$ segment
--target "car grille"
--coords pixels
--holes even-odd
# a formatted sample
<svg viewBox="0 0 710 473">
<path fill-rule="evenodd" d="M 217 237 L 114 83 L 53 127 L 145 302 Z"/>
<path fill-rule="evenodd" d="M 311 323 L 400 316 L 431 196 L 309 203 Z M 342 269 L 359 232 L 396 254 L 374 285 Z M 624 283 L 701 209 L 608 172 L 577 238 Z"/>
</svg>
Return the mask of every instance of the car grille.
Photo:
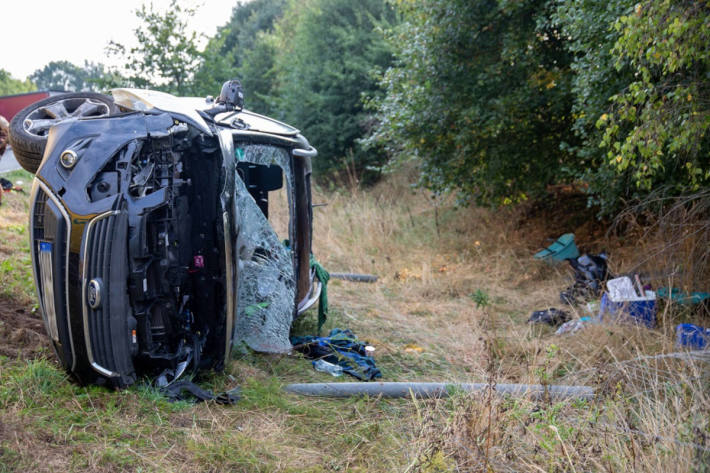
<svg viewBox="0 0 710 473">
<path fill-rule="evenodd" d="M 116 363 L 112 351 L 113 342 L 109 306 L 111 296 L 106 283 L 110 281 L 112 235 L 115 230 L 116 216 L 118 212 L 107 212 L 97 217 L 88 224 L 87 229 L 84 254 L 84 278 L 83 282 L 84 292 L 83 303 L 85 318 L 84 318 L 86 342 L 89 359 L 94 369 L 107 376 L 117 376 L 114 372 Z"/>
</svg>

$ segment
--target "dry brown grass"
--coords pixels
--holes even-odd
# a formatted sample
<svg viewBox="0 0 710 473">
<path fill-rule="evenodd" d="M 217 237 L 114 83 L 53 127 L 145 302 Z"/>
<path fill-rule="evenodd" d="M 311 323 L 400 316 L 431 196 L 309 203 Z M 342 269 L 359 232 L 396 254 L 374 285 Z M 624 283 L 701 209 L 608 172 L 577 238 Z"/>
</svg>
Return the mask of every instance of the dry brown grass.
<svg viewBox="0 0 710 473">
<path fill-rule="evenodd" d="M 462 396 L 451 402 L 422 403 L 421 422 L 410 468 L 426 471 L 689 471 L 709 461 L 709 363 L 675 359 L 623 361 L 673 351 L 673 325 L 692 317 L 674 305 L 661 305 L 658 329 L 624 325 L 595 325 L 570 336 L 557 337 L 549 329 L 529 326 L 524 322 L 532 310 L 561 305 L 557 295 L 571 280 L 566 268 L 532 261 L 531 254 L 551 237 L 568 230 L 577 233 L 579 247 L 593 251 L 610 250 L 610 267 L 616 275 L 634 269 L 652 246 L 664 245 L 662 232 L 626 240 L 605 233 L 603 222 L 585 220 L 570 228 L 545 219 L 545 214 L 531 217 L 529 209 L 455 209 L 450 201 L 433 200 L 423 192 L 411 190 L 404 181 L 391 180 L 368 192 L 355 191 L 329 195 L 317 194 L 316 200 L 327 200 L 330 206 L 316 210 L 315 252 L 329 270 L 376 273 L 381 280 L 373 286 L 334 281 L 330 297 L 359 335 L 377 343 L 379 356 L 386 362 L 400 365 L 386 372 L 387 380 L 484 381 L 492 376 L 497 382 L 580 384 L 596 387 L 601 397 L 593 403 L 536 404 L 530 401 L 488 401 L 480 395 Z M 489 306 L 479 309 L 470 296 L 479 289 L 489 296 Z M 492 432 L 487 432 L 486 412 L 493 412 Z M 685 240 L 686 248 L 703 242 Z M 483 450 L 488 441 L 492 443 L 489 456 Z M 704 320 L 697 313 L 693 321 Z"/>
</svg>

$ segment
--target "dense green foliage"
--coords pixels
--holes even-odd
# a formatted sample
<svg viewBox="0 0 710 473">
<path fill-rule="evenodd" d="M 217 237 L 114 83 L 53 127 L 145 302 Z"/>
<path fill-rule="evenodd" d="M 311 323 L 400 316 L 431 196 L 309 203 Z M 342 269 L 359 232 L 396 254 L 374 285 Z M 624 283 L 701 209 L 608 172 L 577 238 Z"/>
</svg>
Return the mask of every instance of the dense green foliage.
<svg viewBox="0 0 710 473">
<path fill-rule="evenodd" d="M 368 132 L 371 121 L 371 113 L 363 108 L 363 98 L 377 95 L 379 87 L 373 71 L 386 69 L 391 61 L 391 53 L 382 32 L 394 19 L 394 11 L 382 0 L 364 0 L 356 3 L 348 0 L 312 0 L 306 3 L 293 1 L 275 33 L 276 69 L 275 106 L 280 117 L 297 125 L 319 150 L 319 158 L 314 162 L 315 170 L 323 173 L 343 167 L 346 159 L 360 170 L 369 165 L 380 165 L 384 156 L 376 151 L 364 151 L 356 141 Z"/>
<path fill-rule="evenodd" d="M 218 92 L 225 81 L 236 77 L 241 80 L 246 92 L 247 105 L 250 110 L 268 115 L 273 113 L 269 98 L 273 90 L 274 77 L 273 66 L 276 52 L 271 46 L 273 42 L 269 36 L 273 31 L 276 21 L 280 19 L 286 5 L 286 0 L 254 0 L 249 3 L 240 1 L 233 10 L 231 20 L 219 29 L 217 35 L 210 40 L 203 54 L 203 61 L 195 77 L 196 92 L 200 95 L 213 95 Z"/>
<path fill-rule="evenodd" d="M 708 108 L 708 68 L 710 40 L 707 2 L 669 1 L 636 3 L 629 0 L 594 2 L 583 0 L 568 0 L 558 5 L 556 18 L 567 40 L 565 46 L 577 56 L 573 63 L 575 134 L 582 139 L 582 145 L 572 149 L 579 158 L 575 172 L 589 187 L 590 194 L 606 213 L 618 208 L 622 199 L 639 199 L 653 190 L 663 189 L 670 194 L 692 192 L 709 183 Z"/>
<path fill-rule="evenodd" d="M 624 195 L 629 186 L 628 178 L 608 166 L 604 150 L 599 146 L 604 132 L 596 126 L 598 119 L 609 110 L 609 97 L 626 87 L 634 77 L 628 67 L 616 68 L 616 56 L 611 52 L 620 34 L 610 26 L 617 18 L 632 7 L 633 0 L 610 0 L 606 2 L 597 2 L 585 0 L 569 0 L 559 3 L 552 19 L 565 39 L 565 47 L 576 57 L 571 65 L 574 122 L 571 132 L 560 143 L 562 147 L 575 154 L 577 160 L 569 170 L 568 176 L 581 178 L 588 186 L 594 202 L 602 204 L 605 208 L 614 206 L 617 198 Z"/>
<path fill-rule="evenodd" d="M 380 88 L 374 71 L 387 69 L 391 62 L 391 49 L 382 32 L 395 20 L 394 9 L 383 0 L 371 0 L 355 3 L 344 0 L 312 0 L 306 1 L 257 0 L 247 3 L 239 3 L 233 11 L 232 18 L 210 42 L 205 50 L 202 66 L 195 76 L 196 88 L 202 94 L 215 93 L 224 81 L 232 77 L 240 77 L 246 92 L 246 105 L 250 110 L 274 116 L 298 126 L 319 150 L 319 157 L 313 164 L 320 175 L 343 168 L 346 160 L 360 171 L 371 165 L 381 165 L 386 156 L 376 151 L 363 151 L 357 140 L 369 133 L 372 113 L 364 109 L 363 98 L 377 95 Z"/>
<path fill-rule="evenodd" d="M 121 80 L 112 73 L 107 71 L 103 64 L 85 61 L 83 67 L 74 64 L 68 61 L 52 61 L 40 69 L 36 70 L 30 77 L 39 89 L 73 91 L 100 91 L 105 89 L 116 83 L 120 83 Z"/>
<path fill-rule="evenodd" d="M 635 5 L 634 11 L 618 18 L 613 25 L 620 35 L 611 53 L 618 58 L 615 63 L 616 69 L 630 68 L 633 73 L 633 81 L 626 87 L 610 97 L 611 105 L 610 111 L 599 118 L 597 126 L 604 130 L 602 142 L 609 164 L 619 173 L 628 173 L 637 192 L 647 192 L 660 186 L 669 186 L 672 193 L 694 191 L 710 183 L 710 46 L 710 3 L 703 1 L 675 0 L 647 1 Z"/>
<path fill-rule="evenodd" d="M 24 81 L 12 77 L 8 72 L 3 69 L 0 69 L 0 96 L 5 95 L 19 94 L 36 90 L 36 86 L 28 79 Z"/>
<path fill-rule="evenodd" d="M 581 0 L 515 2 L 507 0 L 443 0 L 435 2 L 404 0 L 397 3 L 407 19 L 392 36 L 398 64 L 384 75 L 382 82 L 387 88 L 387 98 L 375 104 L 380 122 L 369 142 L 384 144 L 395 157 L 414 160 L 421 167 L 423 184 L 436 190 L 457 189 L 465 197 L 489 203 L 512 202 L 541 194 L 548 184 L 575 181 L 589 190 L 592 201 L 602 204 L 602 212 L 613 212 L 626 199 L 640 198 L 662 185 L 674 193 L 693 191 L 710 183 L 708 91 L 710 15 L 707 2 L 673 0 L 634 2 L 623 0 L 600 2 Z"/>
<path fill-rule="evenodd" d="M 539 194 L 560 175 L 560 167 L 571 165 L 572 155 L 558 145 L 568 135 L 571 124 L 570 56 L 549 20 L 550 8 L 547 1 L 513 2 L 452 0 L 443 2 L 416 1 L 402 4 L 407 20 L 392 39 L 397 46 L 398 65 L 388 71 L 383 80 L 387 87 L 387 98 L 379 104 L 381 125 L 372 140 L 385 144 L 391 152 L 409 158 L 414 157 L 421 167 L 423 184 L 435 190 L 457 189 L 464 198 L 474 197 L 480 202 L 509 202 L 523 200 L 530 194 Z"/>
</svg>

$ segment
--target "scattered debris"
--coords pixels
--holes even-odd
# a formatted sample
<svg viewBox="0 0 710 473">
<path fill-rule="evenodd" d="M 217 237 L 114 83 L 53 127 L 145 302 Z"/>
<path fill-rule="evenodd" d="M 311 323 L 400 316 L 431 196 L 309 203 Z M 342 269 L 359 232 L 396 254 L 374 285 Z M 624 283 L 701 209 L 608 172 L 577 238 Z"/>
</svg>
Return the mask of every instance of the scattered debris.
<svg viewBox="0 0 710 473">
<path fill-rule="evenodd" d="M 533 258 L 548 261 L 557 262 L 561 262 L 567 259 L 573 259 L 579 257 L 579 252 L 574 241 L 574 233 L 568 233 L 561 236 L 553 243 L 551 245 L 535 254 Z"/>
<path fill-rule="evenodd" d="M 188 380 L 180 380 L 160 388 L 161 392 L 171 401 L 177 401 L 190 400 L 196 403 L 204 401 L 214 400 L 217 404 L 230 405 L 236 404 L 241 397 L 241 391 L 239 387 L 233 389 L 216 395 L 212 392 L 201 388 L 196 384 Z"/>
<path fill-rule="evenodd" d="M 526 323 L 545 323 L 551 326 L 558 326 L 570 320 L 571 317 L 569 313 L 555 308 L 550 308 L 546 310 L 534 311 Z"/>
<path fill-rule="evenodd" d="M 643 297 L 643 294 L 637 293 L 630 278 L 628 276 L 624 276 L 607 281 L 607 286 L 611 299 L 615 301 L 627 301 L 634 300 L 639 297 Z"/>
<path fill-rule="evenodd" d="M 328 304 L 327 287 L 330 277 L 329 273 L 316 259 L 312 253 L 310 256 L 310 267 L 315 277 L 320 282 L 320 295 L 318 303 L 318 319 L 317 332 L 319 336 L 323 325 L 327 319 L 328 311 Z"/>
<path fill-rule="evenodd" d="M 676 347 L 685 347 L 694 350 L 703 350 L 710 347 L 710 329 L 687 323 L 679 324 L 675 327 L 676 336 Z"/>
<path fill-rule="evenodd" d="M 608 271 L 607 256 L 604 252 L 598 255 L 589 255 L 585 254 L 575 259 L 569 259 L 567 260 L 574 271 L 575 282 L 560 293 L 560 300 L 564 303 L 571 305 L 576 305 L 587 300 L 599 297 L 602 290 L 604 281 L 611 277 Z"/>
<path fill-rule="evenodd" d="M 555 333 L 557 335 L 570 334 L 575 333 L 581 330 L 591 321 L 590 317 L 586 316 L 579 319 L 570 320 L 566 322 L 559 327 Z"/>
<path fill-rule="evenodd" d="M 657 289 L 656 294 L 659 298 L 668 299 L 674 303 L 686 305 L 695 305 L 703 303 L 706 301 L 710 300 L 710 293 L 704 292 L 698 292 L 686 293 L 677 288 L 673 288 L 669 289 L 665 287 Z"/>
<path fill-rule="evenodd" d="M 600 307 L 600 301 L 596 300 L 595 301 L 591 301 L 587 303 L 584 307 L 584 310 L 589 317 L 597 317 L 599 313 Z"/>
<path fill-rule="evenodd" d="M 336 364 L 331 363 L 322 359 L 317 360 L 313 361 L 313 366 L 316 371 L 323 372 L 330 374 L 335 377 L 342 376 L 343 372 L 343 368 Z"/>
<path fill-rule="evenodd" d="M 2 203 L 2 197 L 3 193 L 11 192 L 13 191 L 17 192 L 24 193 L 24 189 L 21 186 L 23 181 L 18 181 L 16 186 L 10 181 L 0 176 L 0 203 Z"/>
<path fill-rule="evenodd" d="M 381 377 L 381 372 L 376 366 L 374 359 L 371 355 L 372 351 L 367 349 L 369 343 L 361 341 L 349 330 L 343 330 L 335 328 L 325 337 L 306 336 L 300 337 L 292 337 L 291 342 L 296 350 L 315 360 L 313 364 L 315 369 L 318 361 L 323 360 L 331 364 L 341 367 L 342 371 L 358 379 L 369 381 Z"/>
<path fill-rule="evenodd" d="M 410 344 L 405 345 L 404 351 L 408 353 L 415 353 L 419 354 L 423 352 L 424 350 L 423 348 L 415 344 L 410 343 Z"/>
</svg>

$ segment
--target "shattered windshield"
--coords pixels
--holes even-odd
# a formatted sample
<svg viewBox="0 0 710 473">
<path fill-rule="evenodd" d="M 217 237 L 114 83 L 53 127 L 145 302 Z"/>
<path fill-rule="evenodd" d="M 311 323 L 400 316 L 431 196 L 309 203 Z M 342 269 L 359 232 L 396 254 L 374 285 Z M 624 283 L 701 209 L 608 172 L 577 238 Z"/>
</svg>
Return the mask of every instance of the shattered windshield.
<svg viewBox="0 0 710 473">
<path fill-rule="evenodd" d="M 238 264 L 238 298 L 234 337 L 234 343 L 244 343 L 252 349 L 261 352 L 282 353 L 290 350 L 289 333 L 295 311 L 296 282 L 294 268 L 294 256 L 286 241 L 281 241 L 268 220 L 268 193 L 281 187 L 278 176 L 285 176 L 285 183 L 288 196 L 289 214 L 293 215 L 293 178 L 290 166 L 290 156 L 286 150 L 271 146 L 235 143 L 237 170 L 234 200 L 237 229 L 236 245 Z M 289 234 L 293 233 L 293 226 L 289 224 Z"/>
</svg>

